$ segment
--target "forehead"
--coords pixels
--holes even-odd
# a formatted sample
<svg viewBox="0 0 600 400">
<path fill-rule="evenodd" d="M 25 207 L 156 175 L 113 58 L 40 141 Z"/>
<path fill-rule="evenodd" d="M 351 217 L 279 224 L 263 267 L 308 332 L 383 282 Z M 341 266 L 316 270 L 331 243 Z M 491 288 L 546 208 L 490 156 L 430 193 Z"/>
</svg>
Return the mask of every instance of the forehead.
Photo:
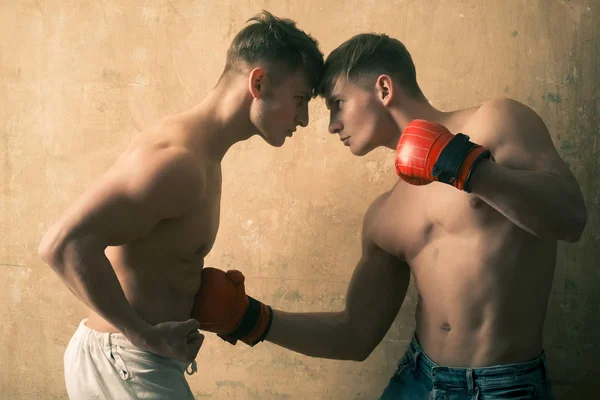
<svg viewBox="0 0 600 400">
<path fill-rule="evenodd" d="M 365 90 L 361 87 L 352 81 L 345 78 L 345 77 L 341 77 L 336 80 L 329 92 L 326 96 L 326 100 L 327 104 L 329 104 L 336 99 L 352 97 L 365 92 Z"/>
<path fill-rule="evenodd" d="M 312 88 L 306 72 L 300 69 L 296 71 L 288 74 L 287 74 L 282 84 L 291 90 L 310 96 L 312 95 Z"/>
</svg>

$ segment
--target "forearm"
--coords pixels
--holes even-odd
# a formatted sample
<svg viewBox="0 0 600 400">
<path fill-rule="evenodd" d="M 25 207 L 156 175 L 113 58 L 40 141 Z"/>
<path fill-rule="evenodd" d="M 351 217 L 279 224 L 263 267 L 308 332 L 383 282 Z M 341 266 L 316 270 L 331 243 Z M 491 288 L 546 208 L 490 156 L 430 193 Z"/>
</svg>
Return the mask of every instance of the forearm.
<svg viewBox="0 0 600 400">
<path fill-rule="evenodd" d="M 314 313 L 289 313 L 282 311 L 274 310 L 272 324 L 266 340 L 290 350 L 314 357 L 343 360 L 361 360 L 360 341 L 353 340 L 353 335 L 346 322 L 344 312 Z"/>
<path fill-rule="evenodd" d="M 128 337 L 135 336 L 139 338 L 143 337 L 150 325 L 139 317 L 131 307 L 125 295 L 112 266 L 103 251 L 86 251 L 76 244 L 66 244 L 59 254 L 48 254 L 45 259 L 66 285 L 79 299 Z"/>
<path fill-rule="evenodd" d="M 473 172 L 470 182 L 471 192 L 479 197 L 522 229 L 538 237 L 551 238 L 573 242 L 578 239 L 585 224 L 585 207 L 581 194 L 575 184 L 564 178 L 540 171 L 513 170 L 493 162 L 485 160 L 481 162 Z"/>
</svg>

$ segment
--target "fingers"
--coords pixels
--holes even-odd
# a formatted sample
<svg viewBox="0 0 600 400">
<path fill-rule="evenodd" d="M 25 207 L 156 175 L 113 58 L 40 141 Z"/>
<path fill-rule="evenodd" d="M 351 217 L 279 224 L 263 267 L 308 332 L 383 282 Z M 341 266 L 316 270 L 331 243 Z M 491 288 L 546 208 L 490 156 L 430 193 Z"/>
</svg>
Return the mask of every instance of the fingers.
<svg viewBox="0 0 600 400">
<path fill-rule="evenodd" d="M 204 341 L 205 337 L 201 334 L 189 334 L 183 341 L 179 341 L 178 344 L 171 347 L 171 353 L 170 357 L 186 362 L 191 362 L 195 360 Z"/>
<path fill-rule="evenodd" d="M 201 339 L 202 340 L 204 340 L 204 335 L 202 334 L 197 330 L 193 330 L 193 331 L 188 333 L 186 337 L 186 339 L 188 343 L 191 342 Z"/>
<path fill-rule="evenodd" d="M 187 332 L 191 332 L 197 330 L 201 328 L 200 322 L 195 319 L 189 319 L 182 324 L 182 330 L 184 330 Z"/>
<path fill-rule="evenodd" d="M 194 340 L 200 336 L 200 332 L 198 330 L 194 330 L 188 333 L 187 332 L 186 338 L 189 342 L 190 341 Z"/>
<path fill-rule="evenodd" d="M 191 362 L 191 361 L 195 360 L 204 340 L 204 337 L 205 336 L 201 335 L 192 341 L 187 343 L 187 361 Z"/>
</svg>

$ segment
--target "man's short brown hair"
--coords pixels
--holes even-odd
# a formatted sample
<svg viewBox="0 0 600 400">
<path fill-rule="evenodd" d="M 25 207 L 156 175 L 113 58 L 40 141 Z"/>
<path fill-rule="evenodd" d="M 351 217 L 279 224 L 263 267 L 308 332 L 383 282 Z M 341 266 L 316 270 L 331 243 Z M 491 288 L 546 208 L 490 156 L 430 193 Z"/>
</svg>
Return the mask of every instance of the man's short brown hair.
<svg viewBox="0 0 600 400">
<path fill-rule="evenodd" d="M 416 70 L 410 54 L 404 45 L 398 40 L 383 34 L 359 34 L 346 41 L 329 54 L 325 63 L 325 68 L 323 76 L 318 88 L 318 94 L 327 97 L 334 88 L 340 78 L 352 81 L 365 88 L 374 84 L 377 77 L 383 74 L 389 75 L 408 94 L 417 99 L 424 99 L 424 96 L 416 81 Z"/>
<path fill-rule="evenodd" d="M 264 10 L 262 12 L 248 20 L 251 24 L 242 29 L 234 38 L 228 50 L 224 73 L 234 70 L 240 70 L 243 65 L 261 62 L 271 63 L 280 66 L 290 68 L 286 72 L 304 69 L 313 90 L 313 95 L 316 96 L 316 89 L 322 75 L 324 62 L 322 53 L 319 49 L 318 43 L 312 36 L 297 28 L 295 22 L 290 19 L 281 19 Z"/>
</svg>

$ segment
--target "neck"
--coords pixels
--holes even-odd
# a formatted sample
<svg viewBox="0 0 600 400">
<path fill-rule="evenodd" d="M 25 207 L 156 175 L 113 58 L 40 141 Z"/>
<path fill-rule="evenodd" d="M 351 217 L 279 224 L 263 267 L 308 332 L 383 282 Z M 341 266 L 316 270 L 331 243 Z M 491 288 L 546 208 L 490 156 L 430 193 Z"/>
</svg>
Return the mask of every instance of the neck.
<svg viewBox="0 0 600 400">
<path fill-rule="evenodd" d="M 396 123 L 398 128 L 391 137 L 387 147 L 393 150 L 395 150 L 403 130 L 407 126 L 409 122 L 415 119 L 421 119 L 446 125 L 451 113 L 441 111 L 432 106 L 426 99 L 419 101 L 412 99 L 405 99 L 397 106 L 391 106 L 390 111 L 392 117 Z"/>
<path fill-rule="evenodd" d="M 191 140 L 193 148 L 214 160 L 220 162 L 228 151 L 235 143 L 246 140 L 258 132 L 249 119 L 249 115 L 251 99 L 249 99 L 248 92 L 240 78 L 232 77 L 230 81 L 225 81 L 228 77 L 223 77 L 216 87 L 210 91 L 200 103 L 182 114 L 184 119 L 193 133 Z"/>
</svg>

